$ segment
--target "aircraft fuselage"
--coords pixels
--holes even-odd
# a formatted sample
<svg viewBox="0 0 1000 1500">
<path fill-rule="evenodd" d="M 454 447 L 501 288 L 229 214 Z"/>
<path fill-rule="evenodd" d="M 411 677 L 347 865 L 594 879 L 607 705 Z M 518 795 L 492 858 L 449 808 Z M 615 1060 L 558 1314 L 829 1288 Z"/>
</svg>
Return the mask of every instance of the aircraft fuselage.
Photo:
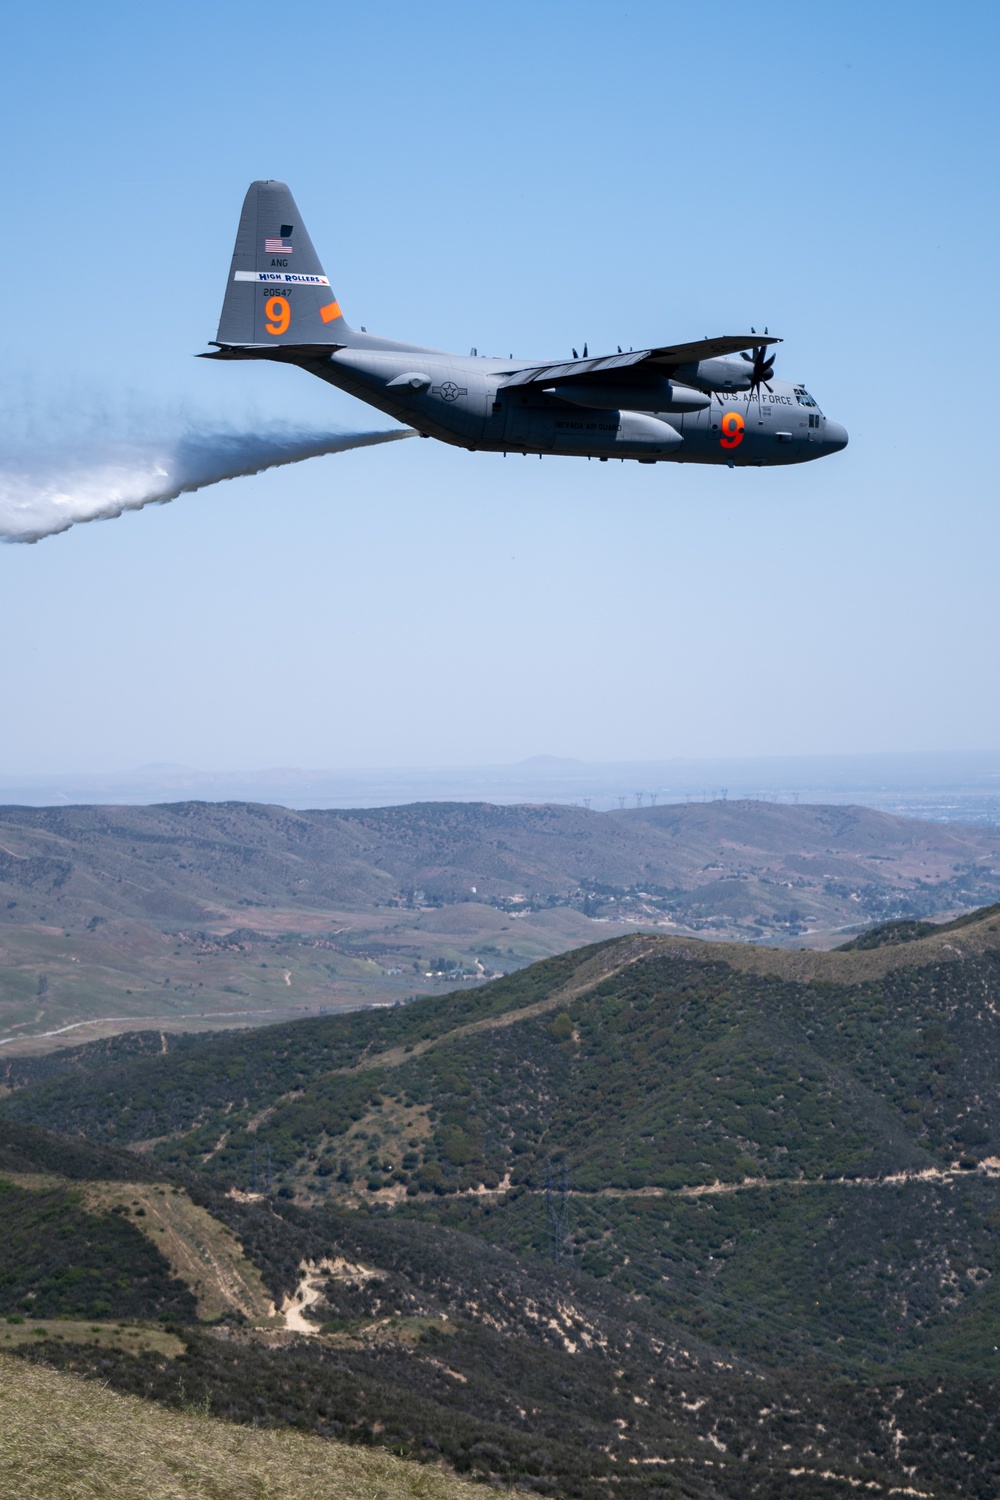
<svg viewBox="0 0 1000 1500">
<path fill-rule="evenodd" d="M 315 374 L 430 437 L 472 450 L 731 465 L 735 467 L 784 465 L 809 461 L 845 447 L 848 438 L 842 426 L 826 418 L 804 387 L 774 379 L 756 392 L 711 393 L 706 406 L 697 410 L 665 413 L 586 407 L 528 388 L 502 388 L 512 369 L 511 361 L 396 348 L 344 348 L 304 366 Z"/>
</svg>

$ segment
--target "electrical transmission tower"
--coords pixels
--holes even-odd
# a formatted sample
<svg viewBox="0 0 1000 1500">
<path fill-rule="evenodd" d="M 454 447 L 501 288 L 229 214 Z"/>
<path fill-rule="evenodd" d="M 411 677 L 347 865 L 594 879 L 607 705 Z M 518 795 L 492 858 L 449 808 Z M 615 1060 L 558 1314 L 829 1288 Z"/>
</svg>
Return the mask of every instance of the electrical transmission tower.
<svg viewBox="0 0 1000 1500">
<path fill-rule="evenodd" d="M 569 1206 L 568 1172 L 565 1160 L 561 1165 L 561 1170 L 557 1169 L 549 1157 L 546 1164 L 546 1212 L 548 1224 L 552 1235 L 553 1259 L 559 1265 L 565 1251 L 565 1242 L 568 1234 Z"/>
</svg>

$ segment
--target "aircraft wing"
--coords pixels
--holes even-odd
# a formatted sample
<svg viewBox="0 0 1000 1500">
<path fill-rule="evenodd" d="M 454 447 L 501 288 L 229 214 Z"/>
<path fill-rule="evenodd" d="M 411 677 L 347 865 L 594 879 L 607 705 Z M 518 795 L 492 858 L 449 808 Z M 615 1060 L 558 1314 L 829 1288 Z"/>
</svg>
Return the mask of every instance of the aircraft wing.
<svg viewBox="0 0 1000 1500">
<path fill-rule="evenodd" d="M 594 358 L 582 359 L 561 363 L 527 366 L 513 372 L 501 383 L 501 388 L 534 385 L 547 385 L 571 379 L 582 379 L 595 374 L 644 367 L 666 376 L 675 367 L 776 343 L 782 341 L 774 336 L 751 334 L 721 336 L 692 342 Z"/>
</svg>

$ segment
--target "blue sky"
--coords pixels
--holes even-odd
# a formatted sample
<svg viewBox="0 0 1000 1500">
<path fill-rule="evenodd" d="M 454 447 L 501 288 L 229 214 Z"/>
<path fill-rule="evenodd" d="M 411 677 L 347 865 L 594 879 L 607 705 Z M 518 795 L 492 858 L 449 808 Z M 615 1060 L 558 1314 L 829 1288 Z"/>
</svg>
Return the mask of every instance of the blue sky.
<svg viewBox="0 0 1000 1500">
<path fill-rule="evenodd" d="M 100 770 L 164 760 L 214 768 L 493 763 L 544 752 L 598 759 L 999 748 L 996 418 L 990 375 L 996 342 L 998 8 L 985 4 L 697 6 L 663 3 L 352 4 L 41 4 L 21 12 L 0 110 L 8 169 L 1 216 L 11 275 L 4 306 L 0 412 L 10 448 L 196 423 L 377 427 L 383 419 L 296 371 L 194 361 L 214 333 L 243 192 L 255 176 L 288 179 L 348 318 L 372 330 L 456 350 L 550 356 L 587 342 L 592 352 L 766 325 L 783 336 L 777 373 L 804 381 L 852 437 L 846 453 L 803 468 L 769 472 L 508 459 L 411 441 L 308 462 L 24 547 L 0 547 L 2 772 Z"/>
</svg>

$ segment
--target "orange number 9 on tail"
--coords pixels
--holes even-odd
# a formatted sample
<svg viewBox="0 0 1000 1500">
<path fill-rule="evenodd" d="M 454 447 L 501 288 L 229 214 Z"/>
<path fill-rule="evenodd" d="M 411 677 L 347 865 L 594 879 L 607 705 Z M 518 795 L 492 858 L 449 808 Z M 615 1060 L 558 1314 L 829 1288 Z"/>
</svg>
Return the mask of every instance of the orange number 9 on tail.
<svg viewBox="0 0 1000 1500">
<path fill-rule="evenodd" d="M 265 303 L 265 313 L 269 320 L 265 325 L 268 333 L 274 336 L 281 336 L 287 331 L 290 321 L 290 304 L 286 298 L 278 296 L 273 296 Z"/>
</svg>

